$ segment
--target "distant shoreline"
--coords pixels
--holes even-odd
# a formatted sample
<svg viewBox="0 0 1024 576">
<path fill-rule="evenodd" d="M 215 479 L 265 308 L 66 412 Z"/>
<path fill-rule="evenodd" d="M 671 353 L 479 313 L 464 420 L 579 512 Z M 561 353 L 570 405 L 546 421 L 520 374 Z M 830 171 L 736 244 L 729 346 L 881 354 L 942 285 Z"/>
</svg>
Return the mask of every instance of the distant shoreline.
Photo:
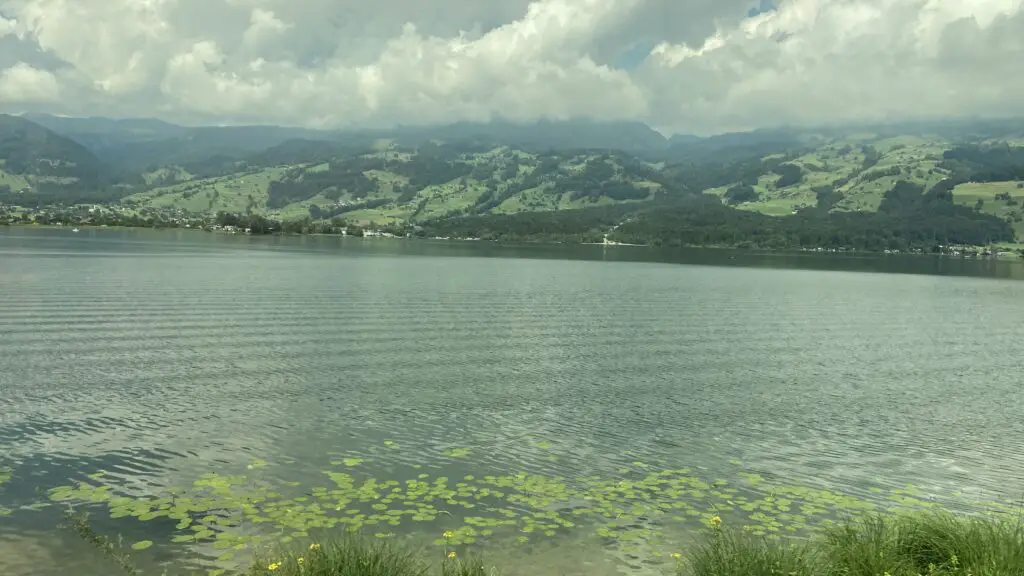
<svg viewBox="0 0 1024 576">
<path fill-rule="evenodd" d="M 1013 247 L 996 245 L 963 247 L 968 252 L 960 253 L 909 251 L 892 252 L 864 250 L 839 250 L 824 248 L 799 248 L 789 249 L 753 248 L 719 245 L 689 245 L 672 247 L 613 242 L 589 242 L 571 243 L 537 239 L 524 239 L 513 242 L 467 238 L 451 238 L 368 234 L 363 236 L 348 234 L 277 232 L 266 234 L 255 234 L 237 231 L 215 230 L 203 228 L 129 226 L 84 224 L 74 225 L 45 224 L 14 222 L 4 225 L 9 228 L 28 228 L 54 230 L 102 230 L 163 231 L 206 233 L 235 236 L 274 237 L 326 237 L 370 239 L 460 242 L 483 242 L 499 245 L 566 245 L 669 249 L 673 248 L 727 250 L 734 250 L 772 254 L 823 253 L 846 256 L 869 255 L 932 256 L 961 259 L 1014 261 L 1024 259 L 1024 254 L 1016 253 L 1011 250 L 1024 250 L 1024 245 Z M 984 251 L 999 251 L 985 256 Z"/>
</svg>

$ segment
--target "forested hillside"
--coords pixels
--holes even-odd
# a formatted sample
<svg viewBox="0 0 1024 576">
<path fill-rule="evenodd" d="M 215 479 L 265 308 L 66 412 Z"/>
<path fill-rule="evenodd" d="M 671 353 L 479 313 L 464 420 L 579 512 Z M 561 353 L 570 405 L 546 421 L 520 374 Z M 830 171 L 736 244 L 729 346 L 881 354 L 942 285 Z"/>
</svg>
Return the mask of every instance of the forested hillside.
<svg viewBox="0 0 1024 576">
<path fill-rule="evenodd" d="M 130 182 L 102 162 L 84 146 L 68 138 L 59 135 L 39 125 L 19 117 L 0 115 L 0 203 L 37 205 L 42 204 L 108 201 L 128 194 Z"/>
<path fill-rule="evenodd" d="M 20 117 L 0 116 L 0 205 L 28 207 L 104 203 L 146 218 L 227 214 L 298 223 L 293 229 L 379 227 L 445 237 L 475 237 L 505 240 L 613 241 L 644 244 L 794 247 L 925 248 L 940 244 L 990 244 L 1024 237 L 1024 123 L 910 125 L 864 130 L 766 130 L 702 138 L 678 135 L 668 139 L 638 123 L 542 122 L 531 125 L 463 123 L 449 126 L 352 133 L 273 127 L 187 128 L 145 120 L 39 118 L 48 128 Z"/>
</svg>

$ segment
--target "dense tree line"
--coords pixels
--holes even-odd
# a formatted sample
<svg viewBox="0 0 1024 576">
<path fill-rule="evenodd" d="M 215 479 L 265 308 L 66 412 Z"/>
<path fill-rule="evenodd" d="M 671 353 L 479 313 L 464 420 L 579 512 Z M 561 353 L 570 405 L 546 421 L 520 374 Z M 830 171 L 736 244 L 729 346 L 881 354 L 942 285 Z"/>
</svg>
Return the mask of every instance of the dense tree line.
<svg viewBox="0 0 1024 576">
<path fill-rule="evenodd" d="M 864 156 L 861 167 L 862 170 L 867 170 L 875 166 L 881 159 L 881 153 L 871 145 L 864 145 L 861 150 Z"/>
<path fill-rule="evenodd" d="M 772 168 L 772 171 L 779 175 L 780 177 L 775 184 L 777 188 L 784 188 L 801 183 L 804 177 L 804 171 L 800 166 L 790 163 L 782 163 Z"/>
<path fill-rule="evenodd" d="M 755 201 L 759 198 L 759 195 L 752 185 L 742 183 L 729 187 L 724 196 L 728 204 L 735 205 Z"/>
<path fill-rule="evenodd" d="M 945 152 L 940 166 L 952 172 L 952 178 L 957 181 L 994 182 L 1024 180 L 1024 146 L 1010 146 L 1004 143 L 999 145 L 987 146 L 961 146 Z"/>
<path fill-rule="evenodd" d="M 587 198 L 595 201 L 602 196 L 616 201 L 645 200 L 650 196 L 650 190 L 646 188 L 640 188 L 629 182 L 613 181 L 607 181 L 594 186 L 587 187 L 574 190 L 570 196 L 571 200 L 576 200 Z"/>
<path fill-rule="evenodd" d="M 564 240 L 597 241 L 607 232 L 613 240 L 631 243 L 675 246 L 698 245 L 742 246 L 781 249 L 785 248 L 838 247 L 868 250 L 901 249 L 935 249 L 937 245 L 956 244 L 986 245 L 994 242 L 1014 240 L 1013 229 L 1004 221 L 954 204 L 945 196 L 924 192 L 919 186 L 901 181 L 885 197 L 878 213 L 830 212 L 819 207 L 801 211 L 791 216 L 775 217 L 728 207 L 714 196 L 695 194 L 667 197 L 640 205 L 619 205 L 570 211 L 489 215 L 439 220 L 425 224 L 425 229 L 432 235 L 519 241 L 526 240 Z M 821 196 L 827 199 L 836 192 L 822 189 Z"/>
<path fill-rule="evenodd" d="M 244 229 L 249 229 L 252 234 L 270 234 L 282 231 L 282 222 L 278 220 L 269 219 L 261 215 L 253 213 L 242 214 L 221 211 L 216 214 L 215 219 L 216 224 L 220 226 L 229 226 Z"/>
<path fill-rule="evenodd" d="M 342 162 L 331 161 L 326 170 L 313 170 L 302 168 L 290 170 L 279 180 L 273 181 L 269 184 L 267 206 L 274 209 L 283 207 L 289 204 L 306 200 L 322 194 L 329 199 L 336 200 L 346 193 L 355 199 L 364 198 L 379 188 L 376 181 L 366 177 L 361 166 Z"/>
<path fill-rule="evenodd" d="M 882 168 L 868 171 L 861 174 L 860 179 L 864 182 L 872 182 L 888 176 L 898 176 L 903 172 L 899 166 L 892 166 L 888 168 Z"/>
<path fill-rule="evenodd" d="M 607 155 L 602 155 L 588 160 L 581 171 L 563 174 L 561 178 L 556 179 L 553 188 L 553 192 L 560 195 L 569 191 L 571 200 L 577 200 L 585 198 L 597 199 L 603 196 L 617 201 L 638 200 L 646 199 L 650 194 L 649 190 L 636 187 L 632 183 L 621 180 L 615 166 Z"/>
<path fill-rule="evenodd" d="M 790 248 L 849 248 L 878 251 L 888 249 L 917 249 L 934 250 L 938 245 L 955 244 L 985 245 L 995 241 L 1010 241 L 1013 237 L 1012 229 L 1004 222 L 994 217 L 980 217 L 976 214 L 931 213 L 926 211 L 863 213 L 857 212 L 822 213 L 815 211 L 782 217 L 771 217 L 747 211 L 732 210 L 708 198 L 693 198 L 684 206 L 650 212 L 622 225 L 614 234 L 614 238 L 637 243 L 660 245 L 717 245 L 781 249 Z"/>
<path fill-rule="evenodd" d="M 816 206 L 818 210 L 825 212 L 830 210 L 844 198 L 844 194 L 836 190 L 834 185 L 823 185 L 812 188 L 816 196 Z"/>
<path fill-rule="evenodd" d="M 756 185 L 761 176 L 773 171 L 775 167 L 782 163 L 781 159 L 764 160 L 759 156 L 723 161 L 714 161 L 698 163 L 683 163 L 666 166 L 659 182 L 669 192 L 683 192 L 700 193 L 707 189 L 730 185 L 739 182 L 746 185 Z"/>
<path fill-rule="evenodd" d="M 538 187 L 557 178 L 561 168 L 561 156 L 553 154 L 542 155 L 531 171 L 520 181 L 509 181 L 519 173 L 519 163 L 514 160 L 508 163 L 503 171 L 502 177 L 504 181 L 501 185 L 493 182 L 488 183 L 485 191 L 470 209 L 470 213 L 483 214 L 497 207 L 510 198 L 523 191 Z"/>
<path fill-rule="evenodd" d="M 431 236 L 466 238 L 479 238 L 498 241 L 532 241 L 599 242 L 605 233 L 635 211 L 631 204 L 620 204 L 573 210 L 559 211 L 525 212 L 514 214 L 493 214 L 466 216 L 430 221 L 423 224 L 421 234 Z"/>
<path fill-rule="evenodd" d="M 415 154 L 407 161 L 396 163 L 390 167 L 391 171 L 407 177 L 409 185 L 417 189 L 421 189 L 428 186 L 444 184 L 471 174 L 474 170 L 474 166 L 460 159 L 461 150 L 457 147 L 444 146 L 433 143 L 426 143 L 417 149 Z"/>
</svg>

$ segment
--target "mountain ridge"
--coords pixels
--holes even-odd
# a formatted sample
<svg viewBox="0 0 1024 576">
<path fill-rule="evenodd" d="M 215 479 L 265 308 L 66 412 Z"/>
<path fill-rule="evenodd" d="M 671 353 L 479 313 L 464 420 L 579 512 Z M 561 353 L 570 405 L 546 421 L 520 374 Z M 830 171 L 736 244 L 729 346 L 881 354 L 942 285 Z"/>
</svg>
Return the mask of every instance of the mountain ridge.
<svg viewBox="0 0 1024 576">
<path fill-rule="evenodd" d="M 54 204 L 105 203 L 163 220 L 189 214 L 237 213 L 287 221 L 350 222 L 365 226 L 427 226 L 468 234 L 454 222 L 501 227 L 507 218 L 543 222 L 542 213 L 568 213 L 550 221 L 573 229 L 572 221 L 603 209 L 622 219 L 613 229 L 655 205 L 696 210 L 710 221 L 719 220 L 746 230 L 771 229 L 792 242 L 792 223 L 813 214 L 808 230 L 827 230 L 828 219 L 881 231 L 907 214 L 972 240 L 1006 237 L 1004 223 L 1024 237 L 1024 192 L 1015 179 L 1024 175 L 1024 122 L 954 121 L 879 126 L 875 132 L 827 127 L 814 129 L 774 128 L 704 137 L 677 134 L 667 138 L 642 123 L 610 123 L 585 120 L 400 127 L 387 130 L 349 132 L 261 126 L 183 127 L 142 119 L 130 120 L 45 118 L 69 135 L 64 136 L 27 118 L 7 116 L 5 122 L 23 128 L 8 131 L 0 171 L 0 204 L 42 207 Z M 673 223 L 693 228 L 707 224 L 683 218 L 669 221 L 650 214 L 643 218 L 664 237 Z M 79 168 L 86 178 L 38 173 L 55 167 Z M 616 233 L 644 237 L 633 225 Z M 26 158 L 34 158 L 35 172 L 26 169 Z M 783 220 L 758 220 L 759 214 Z M 991 233 L 970 226 L 991 227 Z"/>
</svg>

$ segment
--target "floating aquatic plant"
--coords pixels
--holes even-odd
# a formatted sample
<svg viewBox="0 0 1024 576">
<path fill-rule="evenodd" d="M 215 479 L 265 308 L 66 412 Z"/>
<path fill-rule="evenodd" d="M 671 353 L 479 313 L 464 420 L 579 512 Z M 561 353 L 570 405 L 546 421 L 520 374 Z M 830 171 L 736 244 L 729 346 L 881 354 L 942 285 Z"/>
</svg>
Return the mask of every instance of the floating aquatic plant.
<svg viewBox="0 0 1024 576">
<path fill-rule="evenodd" d="M 49 496 L 54 502 L 105 505 L 111 518 L 133 518 L 144 522 L 159 521 L 170 531 L 169 542 L 214 548 L 222 565 L 233 565 L 245 557 L 236 555 L 267 542 L 286 544 L 322 533 L 361 533 L 384 542 L 403 534 L 444 533 L 432 543 L 446 550 L 502 540 L 521 544 L 557 539 L 581 530 L 598 537 L 608 549 L 635 550 L 639 544 L 660 557 L 677 548 L 684 535 L 718 530 L 723 524 L 760 538 L 806 537 L 827 524 L 888 510 L 926 510 L 935 507 L 910 486 L 887 492 L 878 488 L 878 498 L 869 501 L 826 489 L 776 484 L 754 473 L 740 473 L 735 484 L 724 478 L 702 479 L 687 468 L 662 469 L 637 461 L 616 477 L 565 478 L 520 472 L 504 475 L 465 475 L 456 479 L 422 473 L 422 465 L 412 465 L 395 479 L 378 479 L 360 471 L 361 457 L 349 457 L 331 463 L 346 468 L 324 470 L 324 485 L 306 486 L 296 482 L 272 481 L 273 464 L 256 458 L 246 469 L 260 471 L 259 476 L 205 474 L 185 488 L 172 488 L 158 496 L 131 497 L 101 476 L 51 490 Z M 465 457 L 470 450 L 455 448 L 444 453 L 449 457 Z M 994 503 L 986 504 L 994 515 L 1010 509 Z"/>
</svg>

